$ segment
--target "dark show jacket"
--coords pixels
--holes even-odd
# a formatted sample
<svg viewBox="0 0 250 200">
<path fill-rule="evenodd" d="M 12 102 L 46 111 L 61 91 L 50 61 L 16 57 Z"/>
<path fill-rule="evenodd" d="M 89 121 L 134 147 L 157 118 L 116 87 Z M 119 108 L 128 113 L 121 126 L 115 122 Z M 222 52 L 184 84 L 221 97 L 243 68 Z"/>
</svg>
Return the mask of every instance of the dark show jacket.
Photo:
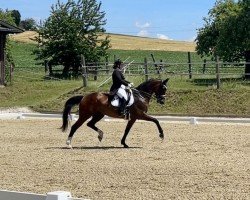
<svg viewBox="0 0 250 200">
<path fill-rule="evenodd" d="M 126 81 L 124 76 L 121 70 L 119 69 L 114 69 L 113 74 L 112 72 L 112 77 L 113 83 L 110 89 L 110 93 L 111 92 L 117 93 L 116 92 L 120 87 L 123 83 L 123 85 L 128 86 L 128 84 L 131 82 Z"/>
</svg>

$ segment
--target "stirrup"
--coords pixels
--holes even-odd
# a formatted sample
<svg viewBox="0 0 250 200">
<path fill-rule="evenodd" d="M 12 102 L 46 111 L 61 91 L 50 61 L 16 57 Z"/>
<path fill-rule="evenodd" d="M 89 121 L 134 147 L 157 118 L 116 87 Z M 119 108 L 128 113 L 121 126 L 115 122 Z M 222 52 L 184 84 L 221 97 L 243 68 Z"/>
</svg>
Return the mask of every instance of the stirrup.
<svg viewBox="0 0 250 200">
<path fill-rule="evenodd" d="M 129 107 L 126 107 L 125 110 L 124 114 L 124 118 L 125 120 L 129 120 L 130 118 L 130 116 Z"/>
<path fill-rule="evenodd" d="M 126 120 L 130 120 L 130 113 L 128 111 L 124 116 L 125 121 Z"/>
</svg>

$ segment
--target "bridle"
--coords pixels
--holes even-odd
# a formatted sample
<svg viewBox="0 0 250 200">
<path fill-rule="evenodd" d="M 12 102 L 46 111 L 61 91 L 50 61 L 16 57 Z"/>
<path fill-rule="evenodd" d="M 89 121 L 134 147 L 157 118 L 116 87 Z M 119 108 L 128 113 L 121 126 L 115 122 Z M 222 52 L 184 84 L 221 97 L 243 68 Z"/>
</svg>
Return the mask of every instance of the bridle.
<svg viewBox="0 0 250 200">
<path fill-rule="evenodd" d="M 164 95 L 156 94 L 154 91 L 155 95 L 154 96 L 152 92 L 152 94 L 141 90 L 138 90 L 134 88 L 131 89 L 137 92 L 139 92 L 139 94 L 142 93 L 144 97 L 145 95 L 147 98 L 151 98 L 156 99 L 158 103 L 162 102 L 164 99 L 165 101 L 166 95 Z M 167 88 L 167 86 L 163 84 L 162 85 L 166 90 Z"/>
</svg>

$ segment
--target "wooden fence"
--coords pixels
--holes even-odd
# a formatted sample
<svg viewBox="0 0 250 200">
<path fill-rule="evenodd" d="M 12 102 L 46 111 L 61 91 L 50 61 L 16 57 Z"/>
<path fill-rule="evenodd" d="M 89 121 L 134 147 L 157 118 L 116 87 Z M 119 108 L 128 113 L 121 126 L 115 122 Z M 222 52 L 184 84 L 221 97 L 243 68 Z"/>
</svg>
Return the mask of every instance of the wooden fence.
<svg viewBox="0 0 250 200">
<path fill-rule="evenodd" d="M 133 61 L 124 63 L 125 67 L 125 74 L 127 75 L 136 76 L 140 75 L 145 77 L 145 81 L 149 79 L 149 77 L 157 75 L 159 76 L 163 75 L 180 76 L 187 76 L 190 80 L 195 76 L 208 76 L 216 78 L 216 85 L 219 90 L 221 83 L 221 77 L 227 75 L 234 76 L 232 75 L 244 76 L 244 68 L 246 63 L 229 63 L 221 62 L 218 57 L 215 61 L 209 61 L 205 59 L 201 62 L 192 62 L 191 57 L 189 52 L 188 55 L 188 59 L 186 63 L 176 63 L 164 62 L 161 60 L 157 63 L 153 58 L 153 62 L 145 58 L 143 62 L 135 62 Z M 88 84 L 88 80 L 91 76 L 95 81 L 101 76 L 105 76 L 110 77 L 113 70 L 113 62 L 105 61 L 107 62 L 91 63 L 86 63 L 84 58 L 82 55 L 81 60 L 81 65 L 79 69 L 79 73 L 82 77 L 83 81 L 83 85 L 85 88 Z M 49 72 L 62 72 L 62 69 L 54 69 L 53 70 L 51 66 Z M 48 74 L 49 67 L 45 65 L 45 72 Z"/>
</svg>

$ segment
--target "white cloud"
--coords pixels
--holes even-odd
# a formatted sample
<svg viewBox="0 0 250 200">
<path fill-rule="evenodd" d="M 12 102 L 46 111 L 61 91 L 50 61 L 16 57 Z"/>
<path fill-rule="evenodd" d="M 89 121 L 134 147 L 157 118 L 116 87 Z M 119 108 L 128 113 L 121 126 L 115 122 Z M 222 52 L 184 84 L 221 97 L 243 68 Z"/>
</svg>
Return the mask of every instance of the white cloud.
<svg viewBox="0 0 250 200">
<path fill-rule="evenodd" d="M 138 23 L 140 22 L 136 22 L 135 25 L 136 27 L 142 29 L 150 27 L 151 24 L 148 22 L 147 22 L 143 24 Z"/>
<path fill-rule="evenodd" d="M 150 36 L 149 35 L 148 31 L 146 30 L 141 30 L 138 34 L 137 32 L 137 36 L 146 37 Z"/>
<path fill-rule="evenodd" d="M 172 39 L 167 36 L 163 34 L 157 34 L 157 38 L 167 40 L 174 40 Z"/>
<path fill-rule="evenodd" d="M 186 40 L 184 41 L 190 42 L 194 42 L 197 36 L 193 36 L 193 37 Z"/>
</svg>

